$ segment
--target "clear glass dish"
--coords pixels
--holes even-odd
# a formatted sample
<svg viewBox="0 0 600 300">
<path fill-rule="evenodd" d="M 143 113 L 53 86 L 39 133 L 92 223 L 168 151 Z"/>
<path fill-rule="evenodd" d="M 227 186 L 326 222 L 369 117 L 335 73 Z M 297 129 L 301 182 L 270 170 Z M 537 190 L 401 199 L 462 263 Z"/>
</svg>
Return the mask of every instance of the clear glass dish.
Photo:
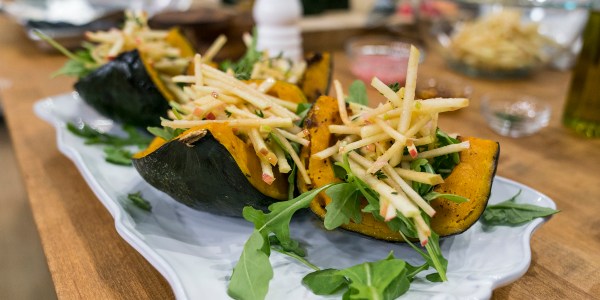
<svg viewBox="0 0 600 300">
<path fill-rule="evenodd" d="M 492 130 L 501 135 L 516 138 L 532 135 L 548 125 L 551 113 L 551 109 L 549 105 L 533 97 L 524 95 L 494 94 L 485 94 L 481 99 L 481 112 Z"/>
</svg>

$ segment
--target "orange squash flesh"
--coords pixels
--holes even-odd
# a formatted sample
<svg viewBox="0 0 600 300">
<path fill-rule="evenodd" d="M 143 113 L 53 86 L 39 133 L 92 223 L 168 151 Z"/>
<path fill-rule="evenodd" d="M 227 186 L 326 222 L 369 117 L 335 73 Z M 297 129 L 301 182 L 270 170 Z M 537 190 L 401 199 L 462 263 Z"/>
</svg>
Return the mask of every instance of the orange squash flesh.
<svg viewBox="0 0 600 300">
<path fill-rule="evenodd" d="M 176 99 L 175 95 L 168 89 L 156 70 L 153 66 L 153 61 L 144 54 L 144 51 L 140 51 L 140 57 L 148 74 L 157 88 L 168 102 L 177 100 Z M 190 43 L 183 35 L 178 28 L 173 28 L 167 33 L 166 42 L 172 46 L 180 50 L 181 58 L 192 58 L 196 52 Z M 179 75 L 181 74 L 166 74 L 172 76 Z"/>
<path fill-rule="evenodd" d="M 436 214 L 431 221 L 431 228 L 442 237 L 460 233 L 466 230 L 477 221 L 487 204 L 496 167 L 499 151 L 499 144 L 493 141 L 474 138 L 462 138 L 470 141 L 471 148 L 460 153 L 461 161 L 443 183 L 435 187 L 435 191 L 442 193 L 450 193 L 470 198 L 469 202 L 458 204 L 442 198 L 432 201 L 431 205 L 436 210 Z M 307 164 L 307 169 L 313 185 L 307 186 L 299 175 L 298 179 L 300 190 L 305 191 L 322 186 L 329 183 L 341 181 L 334 174 L 330 160 L 319 160 L 311 157 L 311 153 L 316 153 L 334 144 L 334 137 L 329 133 L 328 125 L 341 123 L 335 99 L 328 97 L 320 97 L 307 117 L 306 122 L 310 135 L 310 146 L 302 148 L 301 157 Z M 393 231 L 384 223 L 375 219 L 372 214 L 363 213 L 362 223 L 358 224 L 353 222 L 342 226 L 343 228 L 382 240 L 393 241 L 404 241 L 399 233 Z M 310 206 L 311 210 L 321 218 L 325 218 L 325 207 L 332 200 L 324 193 L 320 193 L 313 201 Z"/>
<path fill-rule="evenodd" d="M 282 81 L 278 81 L 269 89 L 268 94 L 275 97 L 296 103 L 303 103 L 307 102 L 307 99 L 303 93 L 298 86 Z M 265 80 L 259 79 L 251 79 L 246 81 L 248 83 L 260 84 Z"/>
<path fill-rule="evenodd" d="M 323 52 L 321 53 L 308 53 L 305 57 L 307 65 L 303 78 L 299 84 L 299 85 L 309 101 L 310 102 L 314 102 L 322 95 L 327 95 L 329 90 L 333 72 L 333 59 L 331 53 L 327 52 Z"/>
</svg>

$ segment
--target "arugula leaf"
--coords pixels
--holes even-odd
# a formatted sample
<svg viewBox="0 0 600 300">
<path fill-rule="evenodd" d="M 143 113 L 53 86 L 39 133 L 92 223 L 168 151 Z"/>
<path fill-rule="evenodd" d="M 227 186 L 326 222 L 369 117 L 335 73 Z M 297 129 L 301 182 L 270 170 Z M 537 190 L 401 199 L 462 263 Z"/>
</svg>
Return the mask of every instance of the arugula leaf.
<svg viewBox="0 0 600 300">
<path fill-rule="evenodd" d="M 123 126 L 123 130 L 127 133 L 127 137 L 123 137 L 100 132 L 92 128 L 85 123 L 81 126 L 78 126 L 70 122 L 66 124 L 68 130 L 77 136 L 84 138 L 86 145 L 102 144 L 107 146 L 104 148 L 105 158 L 107 162 L 119 165 L 131 165 L 132 154 L 130 150 L 125 148 L 127 146 L 136 146 L 141 149 L 146 147 L 151 142 L 151 138 L 140 133 L 135 127 L 126 125 Z"/>
<path fill-rule="evenodd" d="M 346 99 L 347 102 L 353 103 L 357 103 L 363 105 L 368 105 L 368 101 L 365 83 L 360 80 L 356 80 L 350 85 L 349 90 L 349 94 L 347 98 Z"/>
<path fill-rule="evenodd" d="M 364 263 L 339 271 L 350 280 L 349 289 L 343 297 L 347 296 L 351 299 L 395 299 L 407 291 L 410 284 L 406 276 L 405 261 L 398 259 L 391 259 L 389 258 L 381 261 Z M 402 288 L 400 290 L 392 285 L 397 277 L 405 279 L 397 285 Z"/>
<path fill-rule="evenodd" d="M 421 158 L 412 161 L 410 166 L 412 170 L 420 172 L 426 172 L 435 174 L 436 172 L 433 167 L 427 159 Z M 423 183 L 417 182 L 413 182 L 412 187 L 419 195 L 424 196 L 430 192 L 434 186 Z"/>
<path fill-rule="evenodd" d="M 439 236 L 433 231 L 431 231 L 431 234 L 425 247 L 427 251 L 428 255 L 427 256 L 423 256 L 428 264 L 433 267 L 438 271 L 438 275 L 441 281 L 446 281 L 447 279 L 446 274 L 448 262 L 446 258 L 443 255 L 440 247 L 439 240 Z"/>
<path fill-rule="evenodd" d="M 299 253 L 299 243 L 291 239 L 289 227 L 292 216 L 300 209 L 307 208 L 314 197 L 324 190 L 336 185 L 338 183 L 332 183 L 304 193 L 291 200 L 275 203 L 269 206 L 269 214 L 248 206 L 243 209 L 243 217 L 254 224 L 255 230 L 246 244 L 232 275 L 227 294 L 236 299 L 264 299 L 269 282 L 272 277 L 272 267 L 269 262 L 271 234 L 275 236 L 283 250 L 290 253 Z"/>
<path fill-rule="evenodd" d="M 439 237 L 433 230 L 426 246 L 425 246 L 427 253 L 424 252 L 411 243 L 407 237 L 413 238 L 417 237 L 416 228 L 413 222 L 400 213 L 396 218 L 386 223 L 392 230 L 400 233 L 410 246 L 424 258 L 429 266 L 433 267 L 437 270 L 442 281 L 446 281 L 447 260 L 443 256 L 439 243 Z M 371 213 L 378 220 L 383 221 L 383 219 L 379 214 L 379 205 L 378 196 L 376 192 L 372 190 L 363 182 L 352 173 L 348 161 L 348 154 L 343 155 L 343 162 L 337 162 L 336 165 L 343 168 L 346 172 L 346 182 L 353 183 L 369 203 L 363 210 Z M 426 171 L 433 172 L 432 167 L 426 159 L 414 160 L 411 168 L 420 170 L 422 168 Z M 426 184 L 423 188 L 424 191 L 429 192 L 432 187 Z M 423 214 L 424 220 L 429 221 L 429 216 Z"/>
<path fill-rule="evenodd" d="M 235 299 L 264 299 L 267 293 L 269 281 L 273 278 L 273 270 L 269 260 L 268 253 L 265 253 L 263 249 L 268 242 L 264 240 L 264 235 L 255 229 L 245 244 L 240 258 L 233 271 L 230 283 L 227 291 L 229 296 Z"/>
<path fill-rule="evenodd" d="M 73 76 L 78 78 L 82 78 L 86 76 L 98 68 L 94 65 L 95 63 L 88 49 L 76 51 L 73 55 L 79 59 L 71 59 L 66 62 L 60 69 L 51 74 L 52 78 L 63 75 L 66 76 Z"/>
<path fill-rule="evenodd" d="M 296 115 L 297 115 L 303 118 L 306 114 L 312 107 L 312 103 L 299 103 L 296 110 Z"/>
<path fill-rule="evenodd" d="M 332 230 L 344 224 L 348 224 L 351 219 L 358 223 L 362 222 L 362 216 L 360 206 L 359 192 L 352 183 L 342 183 L 328 189 L 326 193 L 332 200 L 326 207 L 326 212 L 324 222 L 325 229 Z"/>
<path fill-rule="evenodd" d="M 347 177 L 347 173 L 345 169 L 336 163 L 334 163 L 332 167 L 333 168 L 334 176 L 337 178 L 344 180 L 346 180 Z"/>
<path fill-rule="evenodd" d="M 111 146 L 107 146 L 104 148 L 105 158 L 107 162 L 119 165 L 130 166 L 132 165 L 132 161 L 131 161 L 133 154 L 128 150 L 124 148 Z"/>
<path fill-rule="evenodd" d="M 169 141 L 178 136 L 186 130 L 179 128 L 175 129 L 168 127 L 147 127 L 147 131 L 154 135 L 154 136 L 159 137 L 167 141 Z"/>
<path fill-rule="evenodd" d="M 374 175 L 378 178 L 377 179 L 383 180 L 381 179 L 386 179 L 388 178 L 387 175 L 384 174 L 382 170 L 378 170 Z"/>
<path fill-rule="evenodd" d="M 89 45 L 85 46 L 85 49 L 73 53 L 61 45 L 53 39 L 38 29 L 34 29 L 33 33 L 40 38 L 48 43 L 57 50 L 70 59 L 63 67 L 50 76 L 55 77 L 61 75 L 77 76 L 79 78 L 84 77 L 96 69 L 100 66 L 93 58 L 90 53 L 91 49 Z"/>
<path fill-rule="evenodd" d="M 408 291 L 410 284 L 407 265 L 402 259 L 395 259 L 391 253 L 387 258 L 379 261 L 362 263 L 343 270 L 328 269 L 314 272 L 309 274 L 303 278 L 303 284 L 313 291 L 316 295 L 330 295 L 347 288 L 342 299 L 395 299 Z M 418 268 L 410 267 L 411 271 Z"/>
<path fill-rule="evenodd" d="M 278 238 L 284 248 L 288 250 L 298 247 L 297 242 L 291 239 L 289 229 L 289 224 L 293 215 L 299 210 L 308 207 L 310 203 L 318 193 L 340 183 L 332 183 L 302 194 L 294 199 L 271 204 L 268 208 L 270 212 L 266 214 L 261 211 L 248 206 L 244 208 L 243 215 L 245 219 L 254 223 L 257 230 L 265 235 L 272 233 Z"/>
<path fill-rule="evenodd" d="M 247 80 L 251 78 L 252 70 L 254 66 L 262 57 L 263 53 L 257 49 L 257 31 L 254 27 L 251 43 L 243 57 L 237 62 L 226 61 L 220 65 L 220 70 L 227 71 L 228 69 L 232 69 L 234 73 L 236 78 L 240 80 Z"/>
<path fill-rule="evenodd" d="M 408 263 L 406 263 L 407 275 L 407 277 L 411 282 L 417 274 L 428 269 L 429 269 L 429 264 L 426 262 L 420 266 L 413 266 Z"/>
<path fill-rule="evenodd" d="M 324 269 L 307 274 L 302 280 L 303 285 L 310 289 L 314 294 L 319 295 L 331 295 L 336 293 L 348 286 L 349 282 L 344 275 L 340 274 L 339 270 L 335 269 Z"/>
<path fill-rule="evenodd" d="M 546 207 L 536 206 L 538 205 L 516 203 L 516 198 L 520 195 L 521 191 L 520 189 L 519 192 L 509 199 L 495 205 L 489 205 L 484 212 L 482 218 L 482 222 L 488 225 L 497 226 L 517 226 L 528 222 L 536 218 L 549 216 L 557 213 L 560 211 Z"/>
<path fill-rule="evenodd" d="M 288 190 L 288 199 L 293 199 L 295 193 L 297 168 L 296 164 L 292 161 L 287 163 L 291 165 L 292 169 L 288 177 L 288 185 L 289 183 Z M 287 155 L 286 158 L 287 160 Z"/>
<path fill-rule="evenodd" d="M 438 193 L 434 191 L 430 191 L 432 192 L 427 193 L 423 198 L 428 201 L 431 201 L 438 198 L 444 198 L 453 202 L 458 203 L 468 202 L 470 200 L 469 199 L 458 195 L 442 193 Z"/>
<path fill-rule="evenodd" d="M 359 178 L 354 175 L 350 167 L 348 159 L 348 153 L 344 153 L 342 162 L 337 162 L 333 164 L 338 167 L 336 172 L 340 175 L 345 172 L 345 176 L 340 178 L 345 180 L 346 182 L 355 184 L 356 188 L 360 190 L 361 194 L 365 197 L 370 204 L 379 207 L 378 194 L 374 191 L 365 183 Z"/>
<path fill-rule="evenodd" d="M 281 243 L 278 238 L 274 235 L 273 235 L 268 236 L 268 237 L 270 248 L 271 249 L 276 250 L 281 249 L 284 251 L 281 253 L 286 252 L 281 246 Z M 297 256 L 302 257 L 306 256 L 306 252 L 302 248 L 298 247 L 299 248 L 293 249 L 293 252 L 288 252 L 291 253 Z M 283 254 L 289 255 L 292 256 L 290 254 L 286 253 Z"/>
<path fill-rule="evenodd" d="M 431 163 L 432 167 L 436 173 L 440 174 L 444 178 L 448 176 L 452 171 L 457 164 L 460 163 L 460 154 L 457 152 L 439 156 L 438 156 L 433 159 Z M 458 139 L 453 138 L 449 136 L 444 132 L 438 128 L 436 131 L 436 137 L 437 141 L 436 143 L 436 147 L 442 147 L 447 145 L 461 143 Z"/>
<path fill-rule="evenodd" d="M 92 128 L 88 125 L 84 123 L 82 126 L 78 126 L 68 121 L 67 125 L 67 129 L 74 134 L 85 139 L 85 144 L 89 145 L 96 144 L 100 144 L 111 145 L 117 147 L 135 145 L 141 147 L 146 147 L 151 142 L 151 138 L 139 133 L 135 127 L 127 125 L 123 125 L 123 130 L 128 134 L 127 138 L 100 132 Z"/>
<path fill-rule="evenodd" d="M 390 229 L 394 231 L 401 232 L 403 236 L 414 239 L 418 238 L 417 232 L 413 222 L 412 222 L 402 214 L 398 214 L 396 218 L 386 223 Z M 383 218 L 378 214 L 379 208 L 377 208 L 377 212 L 378 220 L 383 220 Z M 421 253 L 421 250 L 415 247 L 413 247 L 417 252 Z M 411 244 L 413 243 L 408 243 Z"/>
<path fill-rule="evenodd" d="M 395 92 L 398 92 L 400 89 L 401 88 L 399 83 L 397 82 L 390 84 L 387 86 Z"/>
<path fill-rule="evenodd" d="M 297 175 L 296 177 L 297 171 L 297 167 L 295 163 L 291 158 L 290 154 L 284 149 L 286 149 L 281 142 L 278 137 L 271 132 L 269 132 L 268 139 L 279 147 L 285 152 L 285 156 L 292 169 L 288 176 L 287 180 L 289 184 L 288 191 L 288 199 L 293 199 L 295 194 L 296 183 Z M 299 144 L 294 142 L 290 142 L 292 147 L 297 154 L 300 152 L 300 148 Z"/>
<path fill-rule="evenodd" d="M 443 280 L 441 278 L 439 273 L 433 273 L 426 275 L 426 279 L 431 282 L 443 282 Z"/>
<path fill-rule="evenodd" d="M 296 110 L 296 115 L 298 115 L 300 119 L 301 120 L 294 122 L 299 126 L 303 126 L 305 118 L 312 107 L 312 103 L 299 103 Z"/>
<path fill-rule="evenodd" d="M 151 205 L 147 200 L 142 197 L 141 192 L 137 191 L 139 192 L 128 194 L 127 198 L 136 206 L 139 208 L 149 212 L 153 209 Z"/>
</svg>

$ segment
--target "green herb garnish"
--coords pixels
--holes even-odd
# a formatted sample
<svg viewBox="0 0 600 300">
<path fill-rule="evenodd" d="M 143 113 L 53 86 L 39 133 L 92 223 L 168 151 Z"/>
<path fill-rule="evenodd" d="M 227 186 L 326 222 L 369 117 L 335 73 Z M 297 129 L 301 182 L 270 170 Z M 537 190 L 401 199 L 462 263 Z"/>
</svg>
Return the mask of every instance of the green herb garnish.
<svg viewBox="0 0 600 300">
<path fill-rule="evenodd" d="M 291 239 L 289 230 L 289 226 L 292 216 L 299 210 L 307 207 L 317 194 L 336 184 L 329 184 L 302 194 L 291 200 L 275 203 L 269 206 L 269 214 L 246 206 L 243 211 L 244 218 L 254 224 L 255 229 L 246 243 L 239 260 L 234 269 L 228 288 L 228 295 L 235 299 L 265 299 L 269 282 L 273 276 L 273 270 L 269 260 L 270 250 L 270 235 L 275 235 L 282 249 L 288 252 L 296 253 L 300 247 L 298 242 Z"/>
<path fill-rule="evenodd" d="M 387 86 L 395 92 L 398 92 L 400 89 L 401 88 L 399 83 L 397 82 L 390 84 Z"/>
<path fill-rule="evenodd" d="M 119 147 L 109 146 L 104 147 L 105 159 L 107 162 L 119 165 L 129 166 L 133 164 L 131 160 L 133 155 L 129 150 Z"/>
<path fill-rule="evenodd" d="M 494 115 L 504 121 L 512 123 L 519 123 L 524 121 L 525 119 L 525 117 L 520 115 L 509 113 L 498 111 L 493 113 L 495 114 Z"/>
<path fill-rule="evenodd" d="M 186 130 L 184 129 L 179 128 L 175 129 L 168 127 L 147 127 L 147 131 L 154 135 L 163 139 L 166 141 L 169 141 L 178 136 Z"/>
<path fill-rule="evenodd" d="M 439 243 L 439 238 L 437 234 L 432 231 L 427 244 L 425 245 L 426 253 L 410 242 L 408 238 L 417 238 L 416 227 L 412 220 L 405 217 L 399 213 L 396 218 L 386 223 L 391 230 L 400 232 L 405 241 L 418 253 L 424 258 L 427 264 L 437 270 L 442 281 L 446 281 L 447 260 L 443 256 Z M 368 204 L 362 211 L 371 213 L 378 220 L 383 221 L 383 217 L 379 215 L 379 195 L 374 191 L 365 183 L 353 174 L 348 161 L 348 156 L 346 153 L 343 158 L 343 162 L 336 162 L 336 165 L 343 168 L 346 172 L 346 181 L 353 184 L 367 200 Z M 427 222 L 430 218 L 425 213 L 423 217 Z M 332 198 L 332 202 L 337 201 Z"/>
<path fill-rule="evenodd" d="M 324 225 L 326 229 L 331 230 L 336 228 L 344 224 L 348 224 L 352 220 L 357 223 L 362 222 L 362 214 L 360 208 L 360 193 L 352 183 L 341 183 L 328 189 L 326 193 L 332 200 L 326 207 L 326 213 L 324 221 Z"/>
<path fill-rule="evenodd" d="M 374 174 L 377 178 L 378 179 L 382 180 L 383 179 L 387 179 L 388 177 L 384 174 L 382 170 L 379 170 L 375 173 Z"/>
<path fill-rule="evenodd" d="M 520 195 L 521 191 L 520 189 L 519 192 L 509 199 L 503 202 L 493 205 L 488 205 L 484 212 L 481 220 L 485 225 L 500 226 L 502 225 L 507 226 L 517 226 L 528 222 L 536 218 L 545 217 L 558 213 L 560 211 L 549 208 L 530 204 L 524 204 L 516 203 L 516 198 Z"/>
<path fill-rule="evenodd" d="M 363 81 L 359 80 L 355 80 L 350 86 L 349 89 L 349 93 L 346 99 L 347 102 L 351 103 L 355 103 L 363 105 L 368 105 L 368 100 L 367 96 L 366 87 Z"/>
<path fill-rule="evenodd" d="M 468 202 L 469 200 L 468 198 L 452 194 L 441 193 L 437 193 L 437 192 L 432 191 L 423 196 L 424 200 L 431 201 L 438 198 L 442 198 L 458 203 Z"/>
<path fill-rule="evenodd" d="M 139 208 L 149 212 L 153 209 L 151 205 L 147 200 L 142 197 L 141 192 L 135 192 L 137 193 L 132 193 L 128 194 L 127 198 L 136 206 Z"/>
<path fill-rule="evenodd" d="M 295 125 L 302 126 L 306 117 L 308 113 L 312 107 L 312 103 L 299 103 L 296 110 L 296 114 L 300 119 L 300 121 L 297 121 Z"/>
<path fill-rule="evenodd" d="M 68 130 L 74 134 L 85 139 L 85 144 L 89 145 L 96 144 L 103 144 L 117 147 L 126 146 L 131 146 L 133 145 L 141 147 L 145 147 L 151 142 L 151 138 L 140 133 L 135 127 L 127 125 L 123 125 L 123 130 L 127 133 L 128 137 L 123 137 L 100 132 L 92 128 L 85 123 L 80 126 L 75 125 L 74 123 L 68 122 L 66 125 Z"/>
<path fill-rule="evenodd" d="M 40 38 L 48 43 L 57 50 L 70 59 L 59 70 L 52 74 L 52 78 L 61 75 L 74 76 L 78 78 L 84 77 L 95 70 L 100 66 L 91 56 L 91 44 L 84 44 L 84 49 L 77 51 L 74 53 L 65 48 L 53 39 L 45 34 L 41 30 L 34 29 L 33 33 Z"/>
<path fill-rule="evenodd" d="M 127 137 L 118 136 L 100 132 L 92 128 L 85 123 L 80 126 L 75 125 L 74 123 L 68 122 L 66 126 L 68 130 L 77 136 L 84 138 L 84 143 L 87 145 L 92 145 L 99 144 L 106 145 L 104 149 L 105 155 L 105 159 L 107 162 L 119 165 L 131 165 L 132 152 L 124 147 L 132 146 L 136 146 L 140 149 L 145 148 L 151 142 L 151 138 L 140 133 L 135 127 L 127 125 L 123 125 L 123 130 L 127 133 Z"/>
<path fill-rule="evenodd" d="M 255 115 L 256 115 L 261 118 L 264 118 L 264 114 L 262 110 L 258 109 L 256 111 L 255 109 L 255 113 L 254 111 Z"/>
<path fill-rule="evenodd" d="M 236 78 L 240 80 L 247 80 L 251 78 L 252 69 L 257 62 L 262 58 L 263 54 L 261 51 L 257 50 L 257 31 L 254 27 L 251 43 L 243 57 L 239 61 L 235 62 L 228 60 L 225 61 L 219 66 L 221 70 L 226 71 L 229 69 L 233 70 Z"/>
<path fill-rule="evenodd" d="M 387 258 L 379 261 L 362 263 L 343 270 L 327 269 L 314 272 L 309 274 L 303 278 L 303 284 L 313 291 L 317 295 L 331 295 L 345 289 L 342 299 L 373 299 L 390 300 L 395 299 L 408 291 L 414 272 L 409 272 L 417 268 L 408 265 L 404 260 L 394 258 L 391 253 Z"/>
</svg>

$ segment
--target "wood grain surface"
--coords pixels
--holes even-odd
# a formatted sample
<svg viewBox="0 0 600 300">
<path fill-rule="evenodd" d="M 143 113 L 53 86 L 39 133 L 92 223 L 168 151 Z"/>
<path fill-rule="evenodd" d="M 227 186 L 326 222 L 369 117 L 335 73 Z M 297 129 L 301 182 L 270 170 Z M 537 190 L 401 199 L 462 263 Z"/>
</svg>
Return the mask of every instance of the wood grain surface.
<svg viewBox="0 0 600 300">
<path fill-rule="evenodd" d="M 447 70 L 440 58 L 433 54 L 428 54 L 419 71 L 420 80 L 434 78 L 471 86 L 474 90 L 470 107 L 441 117 L 440 126 L 446 131 L 496 140 L 501 144 L 501 156 L 497 174 L 517 181 L 540 191 L 554 200 L 561 212 L 535 232 L 531 243 L 532 255 L 531 266 L 525 275 L 515 282 L 494 291 L 492 299 L 594 299 L 600 295 L 600 164 L 600 140 L 590 140 L 575 135 L 560 125 L 560 117 L 570 78 L 569 72 L 544 71 L 526 80 L 500 81 L 477 80 L 460 76 Z M 169 284 L 139 253 L 122 240 L 115 229 L 114 220 L 88 187 L 72 163 L 57 150 L 53 127 L 34 116 L 32 108 L 34 102 L 42 98 L 71 91 L 73 80 L 64 77 L 53 79 L 48 77 L 66 61 L 62 56 L 42 53 L 25 36 L 20 27 L 3 16 L 0 16 L 0 81 L 4 87 L 0 92 L 8 126 L 27 190 L 34 217 L 58 297 L 62 299 L 168 299 L 173 297 Z M 489 129 L 479 112 L 479 100 L 482 95 L 490 92 L 514 95 L 529 94 L 549 103 L 553 110 L 549 127 L 530 137 L 515 139 L 498 136 Z M 347 86 L 352 80 L 346 57 L 339 52 L 335 58 L 335 76 Z M 373 100 L 379 96 L 372 92 Z"/>
</svg>

